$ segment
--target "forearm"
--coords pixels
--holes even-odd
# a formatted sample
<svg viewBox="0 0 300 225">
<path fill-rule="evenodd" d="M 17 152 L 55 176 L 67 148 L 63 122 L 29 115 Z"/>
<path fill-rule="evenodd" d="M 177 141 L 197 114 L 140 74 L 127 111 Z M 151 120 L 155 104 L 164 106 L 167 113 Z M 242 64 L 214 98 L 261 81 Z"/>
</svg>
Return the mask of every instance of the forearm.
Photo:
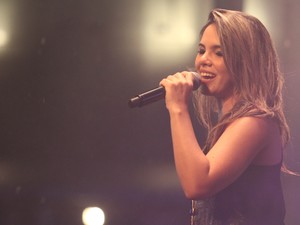
<svg viewBox="0 0 300 225">
<path fill-rule="evenodd" d="M 192 198 L 207 192 L 205 184 L 205 181 L 207 181 L 209 170 L 209 163 L 206 157 L 203 153 L 199 145 L 195 135 L 190 116 L 188 110 L 178 110 L 176 111 L 170 111 L 170 117 L 171 129 L 173 145 L 175 164 L 176 168 L 180 181 L 185 193 L 188 198 Z"/>
</svg>

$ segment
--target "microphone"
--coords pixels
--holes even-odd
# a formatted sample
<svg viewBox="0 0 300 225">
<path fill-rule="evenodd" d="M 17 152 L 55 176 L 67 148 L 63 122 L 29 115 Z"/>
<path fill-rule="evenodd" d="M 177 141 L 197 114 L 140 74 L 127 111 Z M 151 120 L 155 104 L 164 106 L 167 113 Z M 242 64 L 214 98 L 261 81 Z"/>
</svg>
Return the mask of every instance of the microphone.
<svg viewBox="0 0 300 225">
<path fill-rule="evenodd" d="M 143 93 L 137 95 L 133 97 L 129 100 L 128 104 L 130 108 L 139 107 L 141 107 L 153 102 L 155 102 L 164 98 L 165 96 L 165 89 L 163 86 L 159 86 L 159 87 L 152 89 Z M 200 78 L 198 73 L 194 72 L 192 72 L 193 76 L 193 90 L 194 90 L 198 89 L 201 83 Z"/>
</svg>

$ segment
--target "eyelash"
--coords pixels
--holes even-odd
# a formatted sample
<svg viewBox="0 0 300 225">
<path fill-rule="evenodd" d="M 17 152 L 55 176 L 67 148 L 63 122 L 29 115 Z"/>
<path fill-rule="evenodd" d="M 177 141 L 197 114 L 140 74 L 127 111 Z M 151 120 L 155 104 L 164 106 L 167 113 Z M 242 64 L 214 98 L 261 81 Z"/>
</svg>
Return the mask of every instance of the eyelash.
<svg viewBox="0 0 300 225">
<path fill-rule="evenodd" d="M 198 52 L 200 54 L 204 54 L 205 52 L 205 50 L 203 49 L 199 49 Z"/>
<path fill-rule="evenodd" d="M 217 51 L 216 54 L 217 56 L 222 57 L 223 57 L 223 53 L 221 51 Z"/>
<path fill-rule="evenodd" d="M 223 55 L 222 51 L 216 51 L 215 54 L 220 57 L 223 57 Z M 198 51 L 198 55 L 199 54 L 201 55 L 205 53 L 205 49 L 199 49 Z"/>
</svg>

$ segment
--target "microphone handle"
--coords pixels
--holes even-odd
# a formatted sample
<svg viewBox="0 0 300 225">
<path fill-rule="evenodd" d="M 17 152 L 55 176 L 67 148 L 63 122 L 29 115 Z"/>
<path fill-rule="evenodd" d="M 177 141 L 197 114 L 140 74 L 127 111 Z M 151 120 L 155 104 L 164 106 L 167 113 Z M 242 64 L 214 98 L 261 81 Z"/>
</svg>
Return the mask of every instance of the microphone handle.
<svg viewBox="0 0 300 225">
<path fill-rule="evenodd" d="M 141 107 L 150 103 L 155 102 L 164 98 L 165 96 L 165 88 L 162 86 L 160 86 L 156 88 L 143 93 L 135 96 L 136 97 L 131 98 L 128 103 L 129 107 L 133 108 L 134 107 Z M 193 90 L 194 90 L 198 89 L 201 83 L 199 78 L 199 74 L 195 72 L 192 72 L 193 76 Z"/>
<path fill-rule="evenodd" d="M 136 96 L 130 99 L 128 103 L 129 107 L 133 108 L 134 107 L 141 107 L 150 103 L 155 102 L 164 98 L 165 96 L 165 88 L 162 86 L 156 88 L 143 93 Z"/>
</svg>

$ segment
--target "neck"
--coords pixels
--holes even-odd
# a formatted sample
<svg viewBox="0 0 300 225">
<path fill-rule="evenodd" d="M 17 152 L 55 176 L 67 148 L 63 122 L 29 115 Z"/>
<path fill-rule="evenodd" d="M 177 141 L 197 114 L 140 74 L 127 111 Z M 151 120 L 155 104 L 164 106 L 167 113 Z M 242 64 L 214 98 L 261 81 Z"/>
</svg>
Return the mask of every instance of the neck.
<svg viewBox="0 0 300 225">
<path fill-rule="evenodd" d="M 223 115 L 230 111 L 236 102 L 236 100 L 232 95 L 231 97 L 224 99 L 223 98 L 220 102 L 221 105 L 220 106 L 221 112 Z"/>
</svg>

